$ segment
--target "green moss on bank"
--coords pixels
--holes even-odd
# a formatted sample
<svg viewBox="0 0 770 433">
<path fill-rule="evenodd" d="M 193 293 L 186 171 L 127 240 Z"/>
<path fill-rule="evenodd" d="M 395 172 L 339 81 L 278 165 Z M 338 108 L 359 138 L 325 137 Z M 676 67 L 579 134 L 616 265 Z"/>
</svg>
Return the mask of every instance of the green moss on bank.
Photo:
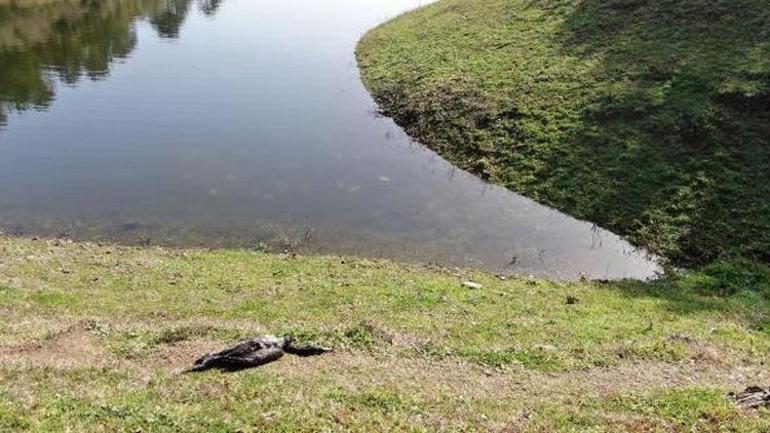
<svg viewBox="0 0 770 433">
<path fill-rule="evenodd" d="M 484 273 L 339 257 L 288 257 L 246 251 L 145 249 L 54 240 L 36 241 L 0 237 L 0 431 L 255 431 L 264 432 L 313 431 L 759 431 L 770 428 L 768 411 L 741 412 L 728 401 L 726 392 L 768 380 L 766 365 L 770 360 L 770 270 L 763 266 L 737 262 L 715 264 L 705 271 L 652 282 L 557 282 L 521 278 L 503 279 Z M 178 375 L 197 356 L 245 337 L 265 332 L 285 334 L 334 346 L 336 353 L 313 359 L 286 358 L 263 368 L 234 374 Z M 466 279 L 480 282 L 484 287 L 477 291 L 461 286 Z"/>
<path fill-rule="evenodd" d="M 458 165 L 537 200 L 611 229 L 682 264 L 702 264 L 727 255 L 739 255 L 770 262 L 770 9 L 763 0 L 443 0 L 382 25 L 365 36 L 357 49 L 364 80 L 385 113 L 398 121 L 412 135 Z"/>
</svg>

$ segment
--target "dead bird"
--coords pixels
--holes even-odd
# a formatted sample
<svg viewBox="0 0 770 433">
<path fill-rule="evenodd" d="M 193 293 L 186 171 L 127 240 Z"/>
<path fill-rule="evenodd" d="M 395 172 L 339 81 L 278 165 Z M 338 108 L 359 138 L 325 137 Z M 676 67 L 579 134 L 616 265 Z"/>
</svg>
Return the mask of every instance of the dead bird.
<svg viewBox="0 0 770 433">
<path fill-rule="evenodd" d="M 743 392 L 737 393 L 730 393 L 729 395 L 736 404 L 743 409 L 757 409 L 762 407 L 766 407 L 770 408 L 770 387 L 766 388 L 755 386 L 747 387 Z"/>
<path fill-rule="evenodd" d="M 332 349 L 314 345 L 296 346 L 291 336 L 277 337 L 270 335 L 265 335 L 240 342 L 222 351 L 208 354 L 196 360 L 193 366 L 185 372 L 198 372 L 216 368 L 226 371 L 234 371 L 256 367 L 278 360 L 286 353 L 303 357 L 316 356 L 333 351 Z"/>
</svg>

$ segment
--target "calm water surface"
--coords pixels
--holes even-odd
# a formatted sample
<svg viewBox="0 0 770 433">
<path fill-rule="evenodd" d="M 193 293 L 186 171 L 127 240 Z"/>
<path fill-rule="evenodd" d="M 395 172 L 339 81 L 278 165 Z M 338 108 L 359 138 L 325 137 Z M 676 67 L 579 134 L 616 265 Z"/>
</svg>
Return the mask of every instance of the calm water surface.
<svg viewBox="0 0 770 433">
<path fill-rule="evenodd" d="M 410 140 L 391 120 L 377 116 L 374 103 L 361 84 L 353 54 L 355 43 L 368 28 L 424 2 L 417 0 L 198 0 L 104 0 L 85 7 L 88 2 L 68 0 L 43 7 L 0 7 L 0 227 L 9 233 L 54 235 L 66 232 L 80 238 L 138 242 L 144 239 L 166 244 L 293 248 L 301 251 L 362 254 L 571 278 L 583 273 L 597 278 L 648 277 L 658 268 L 653 262 L 614 235 L 494 186 L 489 186 Z"/>
</svg>

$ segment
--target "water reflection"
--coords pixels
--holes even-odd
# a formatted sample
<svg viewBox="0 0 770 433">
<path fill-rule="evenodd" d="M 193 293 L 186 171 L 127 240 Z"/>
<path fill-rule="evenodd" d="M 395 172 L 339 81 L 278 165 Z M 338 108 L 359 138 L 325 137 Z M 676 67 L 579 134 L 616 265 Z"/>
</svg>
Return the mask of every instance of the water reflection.
<svg viewBox="0 0 770 433">
<path fill-rule="evenodd" d="M 67 85 L 77 85 L 82 79 L 99 80 L 107 77 L 114 62 L 127 58 L 137 46 L 135 21 L 146 18 L 161 38 L 174 39 L 180 37 L 180 30 L 194 3 L 203 15 L 213 16 L 221 4 L 221 0 L 70 0 L 44 1 L 24 0 L 11 2 L 0 0 L 0 127 L 6 124 L 8 111 L 44 110 L 54 102 L 57 82 Z"/>
<path fill-rule="evenodd" d="M 213 16 L 222 4 L 222 0 L 200 0 L 199 3 L 200 12 L 207 16 Z"/>
<path fill-rule="evenodd" d="M 162 38 L 175 39 L 179 37 L 181 27 L 189 12 L 190 4 L 190 0 L 166 0 L 163 7 L 154 11 L 149 14 L 149 21 Z"/>
</svg>

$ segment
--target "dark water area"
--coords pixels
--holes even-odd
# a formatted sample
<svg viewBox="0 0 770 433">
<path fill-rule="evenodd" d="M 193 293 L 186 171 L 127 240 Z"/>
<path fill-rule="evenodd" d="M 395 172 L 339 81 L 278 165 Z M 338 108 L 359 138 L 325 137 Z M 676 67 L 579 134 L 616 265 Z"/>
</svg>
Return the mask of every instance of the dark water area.
<svg viewBox="0 0 770 433">
<path fill-rule="evenodd" d="M 0 6 L 0 229 L 12 235 L 69 235 L 82 239 L 178 245 L 288 249 L 311 253 L 339 253 L 485 268 L 494 271 L 572 278 L 582 275 L 598 278 L 649 277 L 659 269 L 650 258 L 611 233 L 538 204 L 463 172 L 407 137 L 391 120 L 377 115 L 374 102 L 361 84 L 353 55 L 356 42 L 366 30 L 395 15 L 425 3 L 417 0 L 286 0 L 279 2 L 256 0 L 107 0 L 91 2 L 65 0 L 28 6 Z"/>
</svg>

